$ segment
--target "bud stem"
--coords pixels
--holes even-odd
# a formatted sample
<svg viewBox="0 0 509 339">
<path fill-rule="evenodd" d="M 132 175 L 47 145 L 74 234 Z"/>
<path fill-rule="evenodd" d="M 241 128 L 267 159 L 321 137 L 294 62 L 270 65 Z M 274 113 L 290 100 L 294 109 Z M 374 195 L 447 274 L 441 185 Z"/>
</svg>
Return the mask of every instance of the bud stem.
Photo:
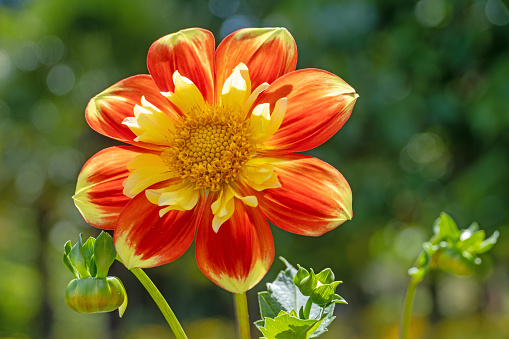
<svg viewBox="0 0 509 339">
<path fill-rule="evenodd" d="M 138 278 L 138 279 L 146 289 L 149 293 L 159 308 L 161 312 L 167 321 L 174 334 L 177 339 L 188 339 L 184 331 L 170 307 L 160 292 L 143 270 L 139 268 L 133 268 L 129 270 Z"/>
<path fill-rule="evenodd" d="M 401 318 L 401 322 L 399 332 L 399 339 L 407 339 L 409 330 L 412 311 L 414 298 L 417 286 L 422 279 L 418 279 L 412 278 L 409 283 L 405 299 L 404 306 Z"/>
<path fill-rule="evenodd" d="M 236 313 L 236 317 L 238 330 L 240 339 L 250 339 L 250 327 L 248 311 L 247 297 L 245 292 L 243 293 L 238 293 L 234 294 L 234 301 Z"/>
</svg>

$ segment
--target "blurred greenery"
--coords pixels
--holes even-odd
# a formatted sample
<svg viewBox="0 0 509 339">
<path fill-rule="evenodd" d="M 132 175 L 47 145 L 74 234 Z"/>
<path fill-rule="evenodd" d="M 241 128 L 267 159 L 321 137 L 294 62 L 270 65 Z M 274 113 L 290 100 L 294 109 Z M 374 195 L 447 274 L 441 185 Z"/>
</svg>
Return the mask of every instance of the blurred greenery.
<svg viewBox="0 0 509 339">
<path fill-rule="evenodd" d="M 99 231 L 87 225 L 71 202 L 77 174 L 90 155 L 114 142 L 92 131 L 85 122 L 84 109 L 90 97 L 127 76 L 146 72 L 145 58 L 150 44 L 161 36 L 195 25 L 213 31 L 217 42 L 237 28 L 249 26 L 286 26 L 294 36 L 299 50 L 298 68 L 322 68 L 338 75 L 354 87 L 360 95 L 352 116 L 341 131 L 318 149 L 308 152 L 338 167 L 351 184 L 354 200 L 354 219 L 320 238 L 302 237 L 273 228 L 277 255 L 314 270 L 330 267 L 343 282 L 338 291 L 350 304 L 336 307 L 337 318 L 323 338 L 395 338 L 409 268 L 420 251 L 420 244 L 432 235 L 432 223 L 442 210 L 451 215 L 462 229 L 476 220 L 489 236 L 496 228 L 502 232 L 497 244 L 471 278 L 459 278 L 437 272 L 426 278 L 417 291 L 412 338 L 509 338 L 509 208 L 509 16 L 508 5 L 500 0 L 321 0 L 313 2 L 302 0 L 189 0 L 87 0 L 0 0 L 0 273 L 0 338 L 71 338 L 164 338 L 170 334 L 163 318 L 141 285 L 117 262 L 109 273 L 120 277 L 126 286 L 130 303 L 122 320 L 117 314 L 85 315 L 71 312 L 64 304 L 64 291 L 72 276 L 62 264 L 62 248 L 67 239 L 76 242 L 79 234 L 98 236 Z M 183 257 L 170 264 L 147 271 L 168 300 L 191 338 L 234 338 L 232 295 L 218 288 L 200 273 L 191 248 Z M 277 259 L 265 279 L 248 293 L 252 320 L 258 320 L 256 295 L 284 266 Z"/>
</svg>

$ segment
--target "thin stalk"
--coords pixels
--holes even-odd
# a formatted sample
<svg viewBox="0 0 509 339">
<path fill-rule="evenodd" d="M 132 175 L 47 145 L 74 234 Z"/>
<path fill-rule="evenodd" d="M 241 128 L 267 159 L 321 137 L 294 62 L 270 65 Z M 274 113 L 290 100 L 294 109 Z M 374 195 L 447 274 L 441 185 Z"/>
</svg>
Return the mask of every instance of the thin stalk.
<svg viewBox="0 0 509 339">
<path fill-rule="evenodd" d="M 250 327 L 248 311 L 248 307 L 246 293 L 238 293 L 234 294 L 234 301 L 236 313 L 236 318 L 239 336 L 240 339 L 250 339 Z"/>
<path fill-rule="evenodd" d="M 405 299 L 403 313 L 402 311 L 401 322 L 399 332 L 399 339 L 407 339 L 409 330 L 412 311 L 414 299 L 415 294 L 417 285 L 423 279 L 411 279 L 408 287 Z"/>
<path fill-rule="evenodd" d="M 184 331 L 170 307 L 160 292 L 151 280 L 141 268 L 133 268 L 129 270 L 138 278 L 138 279 L 146 289 L 149 293 L 159 308 L 161 312 L 167 321 L 174 334 L 177 339 L 188 339 Z"/>
</svg>

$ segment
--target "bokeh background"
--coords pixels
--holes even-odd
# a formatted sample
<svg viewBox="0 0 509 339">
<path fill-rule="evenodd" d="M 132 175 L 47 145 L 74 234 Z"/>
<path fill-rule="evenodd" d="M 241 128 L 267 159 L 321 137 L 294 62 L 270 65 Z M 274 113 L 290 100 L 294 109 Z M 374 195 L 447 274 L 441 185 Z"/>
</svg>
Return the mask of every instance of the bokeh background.
<svg viewBox="0 0 509 339">
<path fill-rule="evenodd" d="M 70 0 L 0 0 L 0 338 L 157 338 L 172 337 L 162 316 L 139 282 L 117 262 L 110 272 L 123 280 L 129 296 L 129 306 L 122 320 L 117 313 L 83 316 L 66 308 L 63 298 L 65 287 L 72 277 L 61 262 L 64 241 L 76 242 L 79 233 L 96 236 L 99 232 L 85 223 L 71 201 L 80 168 L 93 153 L 115 143 L 89 129 L 84 119 L 84 108 L 92 96 L 127 76 L 147 72 L 145 63 L 148 47 L 159 37 L 194 25 L 212 30 L 217 42 L 236 29 L 251 26 L 286 26 L 296 39 L 299 53 L 298 68 L 321 68 L 337 74 L 354 87 L 360 95 L 350 120 L 332 139 L 310 153 L 330 163 L 342 172 L 353 188 L 354 219 L 320 238 L 306 238 L 273 228 L 277 255 L 317 271 L 329 266 L 344 283 L 337 290 L 350 304 L 336 306 L 337 318 L 324 338 L 394 338 L 408 278 L 406 273 L 421 249 L 421 243 L 432 235 L 432 223 L 442 210 L 450 214 L 463 229 L 476 220 L 490 235 L 496 228 L 502 232 L 498 243 L 471 277 L 461 278 L 438 272 L 429 275 L 417 290 L 412 338 L 509 338 L 509 12 L 507 3 L 497 0 L 346 0 L 342 1 L 272 0 L 143 0 L 80 1 Z M 146 270 L 167 298 L 191 338 L 234 338 L 232 296 L 214 285 L 198 271 L 192 248 L 183 257 L 165 266 Z M 285 267 L 277 258 L 265 279 L 248 293 L 252 321 L 259 319 L 255 295 Z"/>
</svg>

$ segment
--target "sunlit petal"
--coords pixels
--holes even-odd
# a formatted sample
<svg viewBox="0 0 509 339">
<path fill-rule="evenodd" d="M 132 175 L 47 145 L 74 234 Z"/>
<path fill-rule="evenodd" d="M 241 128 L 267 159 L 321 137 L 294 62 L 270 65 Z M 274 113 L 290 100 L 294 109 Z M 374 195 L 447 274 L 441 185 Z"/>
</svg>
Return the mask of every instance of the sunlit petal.
<svg viewBox="0 0 509 339">
<path fill-rule="evenodd" d="M 350 116 L 357 97 L 355 90 L 340 78 L 325 71 L 313 69 L 306 69 L 290 73 L 278 79 L 260 94 L 254 105 L 270 103 L 272 108 L 281 97 L 287 97 L 286 111 L 283 120 L 277 131 L 263 143 L 269 151 L 279 153 L 302 152 L 318 146 L 326 141 L 340 129 Z"/>
<path fill-rule="evenodd" d="M 256 88 L 264 82 L 271 83 L 284 74 L 295 70 L 297 59 L 297 51 L 295 41 L 289 32 L 284 28 L 247 28 L 236 31 L 224 39 L 217 48 L 216 55 L 216 88 L 221 88 L 225 81 L 230 75 L 233 69 L 241 62 L 245 64 L 249 70 L 252 88 Z M 216 96 L 218 100 L 218 94 Z"/>
<path fill-rule="evenodd" d="M 143 96 L 167 115 L 171 118 L 176 118 L 178 114 L 175 108 L 165 97 L 161 95 L 159 89 L 149 75 L 138 75 L 123 80 L 105 90 L 90 100 L 86 109 L 85 116 L 88 123 L 94 130 L 104 135 L 114 139 L 141 147 L 147 148 L 158 149 L 159 146 L 142 142 L 136 142 L 135 139 L 137 135 L 131 131 L 128 125 L 122 123 L 127 117 L 134 117 L 134 106 L 140 104 Z"/>
<path fill-rule="evenodd" d="M 150 48 L 147 59 L 147 65 L 150 73 L 161 92 L 175 92 L 175 84 L 173 78 L 174 73 L 178 70 L 181 75 L 191 80 L 198 88 L 206 102 L 212 105 L 214 92 L 213 83 L 214 73 L 213 69 L 214 65 L 214 51 L 215 43 L 213 35 L 209 31 L 198 28 L 190 28 L 171 34 L 165 36 L 154 42 Z"/>
<path fill-rule="evenodd" d="M 200 269 L 208 278 L 221 287 L 233 293 L 242 293 L 252 288 L 262 279 L 268 270 L 274 258 L 274 245 L 272 235 L 267 222 L 258 208 L 250 207 L 239 200 L 235 199 L 235 212 L 216 233 L 211 226 L 213 215 L 209 206 L 205 208 L 202 221 L 198 229 L 195 248 L 198 265 Z M 208 199 L 210 205 L 212 199 Z"/>
<path fill-rule="evenodd" d="M 273 159 L 274 170 L 278 173 L 278 178 L 281 184 L 281 188 L 263 190 L 257 194 L 260 208 L 268 219 L 277 226 L 289 232 L 311 236 L 317 236 L 333 229 L 352 217 L 352 195 L 349 185 L 342 175 L 333 167 L 313 157 L 294 154 Z"/>
<path fill-rule="evenodd" d="M 145 150 L 133 147 L 125 146 L 108 148 L 101 151 L 96 154 L 86 162 L 78 177 L 76 192 L 73 199 L 76 206 L 83 216 L 86 221 L 93 226 L 103 229 L 113 229 L 120 212 L 131 199 L 122 193 L 123 189 L 122 182 L 127 178 L 130 173 L 127 167 L 128 163 L 135 157 L 144 155 Z"/>
<path fill-rule="evenodd" d="M 160 207 L 150 202 L 144 193 L 140 193 L 128 203 L 120 215 L 115 230 L 114 237 L 116 250 L 123 263 L 127 268 L 140 267 L 150 267 L 162 265 L 177 259 L 188 249 L 194 237 L 196 229 L 201 219 L 204 199 L 202 198 L 195 208 L 189 211 L 181 211 L 173 210 L 160 217 L 159 212 Z"/>
</svg>

